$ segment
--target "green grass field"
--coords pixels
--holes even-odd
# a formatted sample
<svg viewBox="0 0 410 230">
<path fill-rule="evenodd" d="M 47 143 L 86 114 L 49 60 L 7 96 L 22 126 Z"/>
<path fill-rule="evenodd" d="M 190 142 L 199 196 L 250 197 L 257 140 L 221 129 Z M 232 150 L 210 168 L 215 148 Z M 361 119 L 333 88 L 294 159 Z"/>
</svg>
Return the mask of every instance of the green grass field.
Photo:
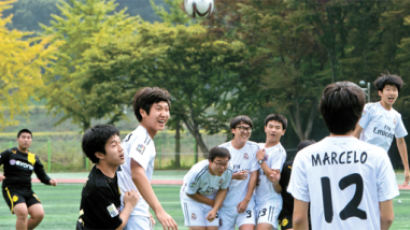
<svg viewBox="0 0 410 230">
<path fill-rule="evenodd" d="M 57 230 L 74 229 L 76 219 L 77 219 L 82 186 L 79 184 L 60 184 L 56 187 L 52 187 L 39 184 L 34 184 L 33 189 L 39 196 L 42 201 L 46 214 L 44 219 L 37 229 Z M 179 200 L 179 186 L 161 185 L 155 185 L 154 189 L 161 202 L 166 210 L 177 222 L 179 226 L 179 229 L 188 229 L 183 226 L 183 218 Z M 410 201 L 410 191 L 401 191 L 399 197 L 394 200 L 395 220 L 391 229 L 396 230 L 406 230 L 410 229 L 409 209 Z M 4 230 L 14 229 L 15 221 L 15 216 L 10 214 L 8 207 L 3 200 L 0 204 L 0 229 Z M 158 222 L 155 229 L 162 229 Z"/>
</svg>

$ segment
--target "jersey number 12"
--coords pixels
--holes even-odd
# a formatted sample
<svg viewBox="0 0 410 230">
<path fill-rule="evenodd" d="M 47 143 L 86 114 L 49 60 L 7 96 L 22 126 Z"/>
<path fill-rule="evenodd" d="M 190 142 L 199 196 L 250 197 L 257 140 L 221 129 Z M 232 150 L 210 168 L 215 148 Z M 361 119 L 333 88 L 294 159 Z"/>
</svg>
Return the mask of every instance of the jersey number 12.
<svg viewBox="0 0 410 230">
<path fill-rule="evenodd" d="M 363 181 L 361 175 L 357 173 L 353 173 L 342 178 L 339 182 L 339 189 L 343 190 L 351 185 L 356 184 L 356 189 L 353 198 L 347 204 L 340 212 L 339 215 L 342 220 L 346 220 L 348 218 L 353 217 L 357 217 L 361 219 L 367 219 L 366 212 L 358 208 L 362 199 L 363 193 Z M 323 197 L 324 213 L 326 222 L 331 223 L 333 219 L 333 209 L 330 182 L 330 177 L 322 177 L 321 180 L 322 189 Z"/>
</svg>

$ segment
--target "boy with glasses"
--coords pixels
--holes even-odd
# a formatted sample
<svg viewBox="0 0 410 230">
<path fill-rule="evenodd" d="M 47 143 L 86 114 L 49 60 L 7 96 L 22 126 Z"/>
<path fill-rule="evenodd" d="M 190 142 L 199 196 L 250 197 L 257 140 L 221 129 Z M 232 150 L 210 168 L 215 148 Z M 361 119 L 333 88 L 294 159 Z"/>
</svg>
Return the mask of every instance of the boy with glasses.
<svg viewBox="0 0 410 230">
<path fill-rule="evenodd" d="M 219 223 L 217 212 L 221 206 L 227 192 L 228 187 L 231 181 L 232 175 L 232 170 L 227 166 L 231 155 L 227 149 L 219 147 L 215 147 L 211 149 L 207 160 L 201 161 L 194 165 L 185 176 L 184 179 L 183 185 L 180 192 L 180 198 L 186 226 L 188 226 L 190 230 L 217 230 Z"/>
<path fill-rule="evenodd" d="M 249 116 L 241 115 L 232 119 L 230 123 L 231 131 L 233 135 L 233 139 L 230 141 L 220 145 L 220 147 L 223 147 L 229 150 L 231 156 L 230 165 L 233 170 L 232 180 L 227 193 L 226 197 L 220 210 L 220 230 L 231 230 L 238 226 L 240 230 L 247 230 L 254 229 L 255 223 L 255 218 L 253 194 L 256 185 L 258 165 L 256 159 L 256 154 L 259 149 L 259 147 L 257 143 L 249 141 L 253 124 Z"/>
</svg>

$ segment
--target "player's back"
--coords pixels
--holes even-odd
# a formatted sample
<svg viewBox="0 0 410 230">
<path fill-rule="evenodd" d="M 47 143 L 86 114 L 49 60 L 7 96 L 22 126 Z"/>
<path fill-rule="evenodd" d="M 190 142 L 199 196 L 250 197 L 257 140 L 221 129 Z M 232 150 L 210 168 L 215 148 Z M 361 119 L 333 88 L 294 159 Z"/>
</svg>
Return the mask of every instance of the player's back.
<svg viewBox="0 0 410 230">
<path fill-rule="evenodd" d="M 298 153 L 295 159 L 290 183 L 288 189 L 296 199 L 311 203 L 311 219 L 313 229 L 380 229 L 380 217 L 379 202 L 393 199 L 398 193 L 398 187 L 393 169 L 387 154 L 382 148 L 360 141 L 353 137 L 328 137 L 317 143 L 307 147 Z"/>
</svg>

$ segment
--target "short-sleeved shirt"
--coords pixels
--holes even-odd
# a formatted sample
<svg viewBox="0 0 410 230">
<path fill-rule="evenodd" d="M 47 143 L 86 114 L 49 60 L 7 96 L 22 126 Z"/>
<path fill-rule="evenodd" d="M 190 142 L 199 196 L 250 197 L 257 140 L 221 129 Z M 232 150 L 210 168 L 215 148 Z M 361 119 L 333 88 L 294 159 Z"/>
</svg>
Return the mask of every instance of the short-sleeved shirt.
<svg viewBox="0 0 410 230">
<path fill-rule="evenodd" d="M 119 211 L 121 203 L 120 198 L 120 193 L 117 181 L 117 175 L 113 178 L 106 177 L 95 165 L 88 176 L 88 180 L 83 188 L 82 193 L 80 209 L 80 217 L 84 224 L 85 229 L 115 229 L 123 223 L 119 215 Z"/>
<path fill-rule="evenodd" d="M 401 117 L 401 114 L 394 109 L 387 110 L 378 102 L 375 103 L 369 103 L 365 105 L 359 124 L 362 127 L 363 131 L 361 132 L 360 139 L 366 142 L 379 146 L 388 151 L 390 147 L 393 140 L 393 137 L 400 138 L 404 137 L 408 134 Z"/>
<path fill-rule="evenodd" d="M 232 169 L 228 168 L 221 176 L 216 175 L 212 175 L 209 170 L 209 160 L 202 160 L 193 166 L 184 177 L 180 195 L 181 199 L 185 199 L 192 200 L 187 194 L 192 195 L 198 193 L 207 197 L 211 199 L 215 198 L 217 192 L 222 189 L 227 189 L 231 181 L 232 177 Z"/>
<path fill-rule="evenodd" d="M 119 185 L 122 193 L 125 194 L 126 191 L 137 190 L 136 186 L 132 180 L 131 171 L 131 160 L 136 161 L 145 171 L 147 177 L 150 182 L 151 180 L 154 168 L 154 164 L 156 153 L 154 142 L 149 135 L 145 127 L 139 125 L 134 131 L 130 133 L 123 139 L 122 146 L 124 149 L 124 154 L 125 160 L 124 164 L 120 166 L 120 170 L 118 173 Z M 149 207 L 148 203 L 142 197 L 138 202 L 131 214 L 131 215 L 150 216 Z"/>
<path fill-rule="evenodd" d="M 281 195 L 275 191 L 272 183 L 267 177 L 264 172 L 260 167 L 259 172 L 258 184 L 255 189 L 255 199 L 256 205 L 260 205 L 264 203 L 268 200 L 272 200 L 274 201 L 278 200 L 282 200 Z M 282 145 L 279 143 L 271 147 L 266 148 L 264 142 L 258 145 L 261 148 L 265 148 L 266 152 L 265 157 L 265 161 L 269 168 L 274 169 L 279 169 L 281 172 L 284 163 L 286 159 L 286 152 Z"/>
<path fill-rule="evenodd" d="M 33 170 L 42 183 L 50 185 L 50 179 L 44 170 L 43 164 L 41 162 L 39 158 L 36 154 L 30 152 L 26 153 L 21 152 L 16 148 L 12 148 L 5 151 L 0 154 L 0 165 L 4 164 L 4 174 L 5 178 L 2 184 L 3 188 L 5 186 L 14 188 L 18 189 L 31 190 L 31 177 Z"/>
<path fill-rule="evenodd" d="M 380 217 L 379 202 L 390 200 L 399 194 L 396 177 L 386 151 L 379 147 L 359 140 L 354 137 L 327 137 L 322 140 L 303 149 L 296 155 L 288 188 L 288 192 L 292 194 L 294 198 L 306 202 L 310 202 L 311 208 L 311 221 L 313 229 L 380 229 Z"/>
<path fill-rule="evenodd" d="M 232 179 L 225 199 L 223 203 L 223 207 L 234 207 L 238 204 L 245 198 L 248 188 L 249 181 L 251 173 L 259 169 L 256 158 L 256 154 L 259 149 L 258 143 L 247 141 L 245 145 L 241 149 L 237 149 L 232 146 L 231 142 L 227 142 L 219 146 L 228 149 L 231 155 L 231 160 L 230 158 L 229 164 L 233 171 L 233 173 L 243 170 L 248 170 L 248 177 L 244 180 L 240 180 Z"/>
</svg>

